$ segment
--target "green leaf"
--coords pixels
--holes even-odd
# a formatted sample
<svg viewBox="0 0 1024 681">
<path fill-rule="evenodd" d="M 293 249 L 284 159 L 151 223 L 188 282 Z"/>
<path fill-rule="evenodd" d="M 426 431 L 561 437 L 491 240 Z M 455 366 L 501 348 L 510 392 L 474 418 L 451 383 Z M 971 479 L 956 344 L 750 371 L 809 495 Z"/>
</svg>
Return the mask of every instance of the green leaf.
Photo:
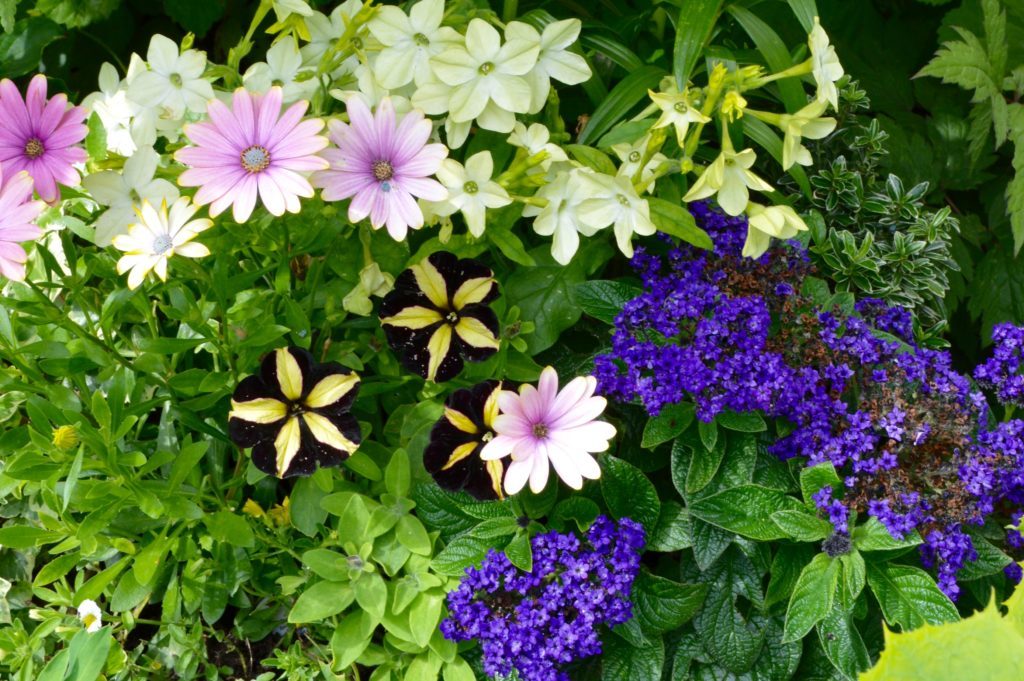
<svg viewBox="0 0 1024 681">
<path fill-rule="evenodd" d="M 0 0 L 0 28 L 6 33 L 11 32 L 14 26 L 14 22 L 18 3 L 18 0 Z"/>
<path fill-rule="evenodd" d="M 844 678 L 852 681 L 858 678 L 859 673 L 869 668 L 871 664 L 871 658 L 859 631 L 849 616 L 837 602 L 831 611 L 817 624 L 817 631 L 820 643 L 830 662 L 843 674 Z"/>
<path fill-rule="evenodd" d="M 78 551 L 58 556 L 54 558 L 40 568 L 33 581 L 33 586 L 38 587 L 44 586 L 53 582 L 67 574 L 82 559 Z"/>
<path fill-rule="evenodd" d="M 442 611 L 443 597 L 432 593 L 421 593 L 410 607 L 409 620 L 410 630 L 413 636 L 413 640 L 417 645 L 425 647 L 438 626 Z"/>
<path fill-rule="evenodd" d="M 784 510 L 773 513 L 771 519 L 788 537 L 803 542 L 820 541 L 831 534 L 833 528 L 829 522 L 816 516 L 805 509 L 799 510 Z"/>
<path fill-rule="evenodd" d="M 630 73 L 615 85 L 604 100 L 597 106 L 578 138 L 579 144 L 586 145 L 598 139 L 639 104 L 647 99 L 648 90 L 657 87 L 665 71 L 657 66 L 647 65 Z"/>
<path fill-rule="evenodd" d="M 194 33 L 198 37 L 203 37 L 223 15 L 226 7 L 226 0 L 164 0 L 164 9 L 169 16 L 187 31 Z"/>
<path fill-rule="evenodd" d="M 654 529 L 649 535 L 646 547 L 647 551 L 668 552 L 678 551 L 693 546 L 693 540 L 689 512 L 675 501 L 667 501 L 662 503 L 661 510 L 658 522 Z"/>
<path fill-rule="evenodd" d="M 477 537 L 468 532 L 456 537 L 435 556 L 431 563 L 431 569 L 440 574 L 453 576 L 460 575 L 464 572 L 465 568 L 480 562 L 491 547 L 490 540 Z"/>
<path fill-rule="evenodd" d="M 557 503 L 551 514 L 551 520 L 556 523 L 567 524 L 567 520 L 573 520 L 581 531 L 588 529 L 600 513 L 600 508 L 594 501 L 580 496 L 572 496 Z"/>
<path fill-rule="evenodd" d="M 529 534 L 522 532 L 512 539 L 505 547 L 504 552 L 511 563 L 520 569 L 526 572 L 532 571 L 533 565 L 533 560 L 532 549 Z"/>
<path fill-rule="evenodd" d="M 0 72 L 6 77 L 15 78 L 39 69 L 43 51 L 46 46 L 61 36 L 62 30 L 56 23 L 44 17 L 31 17 L 17 21 L 13 29 L 0 36 Z"/>
<path fill-rule="evenodd" d="M 771 516 L 776 510 L 796 510 L 801 508 L 799 502 L 780 491 L 751 484 L 734 487 L 712 495 L 692 501 L 689 506 L 691 515 L 724 529 L 752 539 L 763 541 L 783 538 L 787 535 L 772 521 Z"/>
<path fill-rule="evenodd" d="M 87 121 L 88 133 L 85 139 L 85 144 L 86 150 L 90 158 L 95 161 L 101 161 L 106 159 L 107 155 L 107 137 L 105 128 L 97 113 L 93 112 L 89 117 Z"/>
<path fill-rule="evenodd" d="M 734 3 L 727 9 L 753 41 L 764 58 L 771 72 L 782 72 L 793 65 L 789 51 L 781 38 L 770 26 L 749 10 Z M 785 78 L 776 82 L 785 110 L 792 113 L 806 105 L 807 99 L 802 85 L 797 79 Z"/>
<path fill-rule="evenodd" d="M 327 513 L 320 504 L 326 493 L 315 482 L 312 478 L 300 478 L 295 484 L 290 496 L 289 515 L 291 525 L 308 537 L 314 536 L 318 528 L 326 519 Z"/>
<path fill-rule="evenodd" d="M 691 0 L 680 5 L 680 11 L 676 24 L 676 32 L 673 55 L 673 75 L 675 79 L 677 90 L 681 92 L 687 86 L 698 59 L 709 41 L 721 11 L 722 0 Z"/>
<path fill-rule="evenodd" d="M 889 626 L 898 626 L 907 631 L 928 623 L 933 624 L 956 621 L 960 618 L 956 608 L 944 593 L 940 591 L 930 575 L 918 568 L 890 563 L 870 563 L 867 570 L 867 580 L 881 607 L 884 616 Z"/>
<path fill-rule="evenodd" d="M 162 536 L 154 539 L 133 557 L 132 572 L 137 582 L 143 586 L 148 585 L 155 575 L 169 547 L 170 542 Z"/>
<path fill-rule="evenodd" d="M 611 175 L 615 175 L 617 171 L 616 166 L 608 156 L 594 147 L 578 144 L 568 144 L 564 148 L 575 160 L 587 167 L 599 173 Z"/>
<path fill-rule="evenodd" d="M 377 624 L 376 620 L 367 612 L 356 610 L 341 619 L 340 623 L 332 635 L 330 641 L 331 650 L 335 657 L 334 663 L 340 668 L 348 667 L 360 656 L 370 643 L 373 632 Z"/>
<path fill-rule="evenodd" d="M 735 412 L 726 410 L 719 413 L 715 418 L 716 423 L 726 429 L 740 432 L 755 433 L 767 430 L 767 426 L 764 420 L 760 414 L 756 412 Z"/>
<path fill-rule="evenodd" d="M 625 303 L 641 294 L 643 290 L 633 285 L 618 281 L 602 280 L 585 281 L 576 286 L 575 290 L 577 303 L 586 314 L 610 325 L 614 323 L 615 318 L 622 309 Z"/>
<path fill-rule="evenodd" d="M 641 523 L 649 533 L 657 525 L 660 512 L 660 501 L 653 485 L 641 470 L 617 457 L 609 456 L 604 459 L 604 469 L 601 478 L 601 490 L 610 511 L 616 519 L 627 517 Z"/>
<path fill-rule="evenodd" d="M 424 526 L 414 515 L 403 515 L 398 521 L 396 528 L 396 536 L 400 544 L 413 553 L 424 556 L 430 556 L 432 552 L 432 543 Z"/>
<path fill-rule="evenodd" d="M 650 417 L 645 426 L 641 441 L 641 448 L 652 449 L 663 443 L 673 439 L 683 432 L 694 420 L 694 405 L 690 403 L 680 403 L 667 406 L 656 416 Z"/>
<path fill-rule="evenodd" d="M 217 541 L 227 543 L 237 547 L 248 548 L 255 546 L 255 538 L 252 530 L 245 518 L 230 511 L 224 510 L 204 516 L 204 522 L 211 536 Z"/>
<path fill-rule="evenodd" d="M 65 681 L 97 681 L 104 668 L 113 640 L 110 627 L 103 627 L 99 631 L 91 633 L 84 630 L 78 631 L 72 639 L 68 646 L 69 655 L 67 668 L 64 677 Z"/>
<path fill-rule="evenodd" d="M 842 574 L 839 592 L 840 602 L 847 612 L 852 610 L 866 583 L 866 563 L 858 550 L 854 549 L 839 558 L 842 568 Z"/>
<path fill-rule="evenodd" d="M 824 463 L 811 467 L 802 469 L 799 476 L 801 492 L 805 504 L 810 507 L 814 507 L 813 495 L 817 493 L 823 487 L 833 487 L 840 486 L 842 482 L 831 463 Z"/>
<path fill-rule="evenodd" d="M 832 610 L 835 592 L 840 570 L 840 563 L 824 553 L 819 553 L 802 571 L 793 590 L 786 613 L 783 641 L 795 641 L 802 638 L 821 620 Z"/>
<path fill-rule="evenodd" d="M 385 471 L 385 483 L 387 491 L 391 494 L 397 497 L 406 497 L 409 492 L 411 475 L 410 472 L 410 464 L 408 455 L 404 449 L 396 449 L 392 455 L 388 465 Z"/>
<path fill-rule="evenodd" d="M 43 544 L 57 542 L 61 537 L 60 533 L 42 529 L 37 527 L 19 525 L 0 528 L 0 547 L 24 550 Z"/>
<path fill-rule="evenodd" d="M 329 581 L 320 581 L 306 589 L 297 599 L 288 616 L 288 622 L 294 624 L 310 623 L 317 622 L 343 611 L 353 602 L 355 595 L 352 587 L 347 584 Z"/>
<path fill-rule="evenodd" d="M 352 588 L 356 601 L 360 608 L 369 613 L 377 620 L 383 618 L 387 603 L 387 587 L 379 572 L 363 572 L 352 584 Z"/>
<path fill-rule="evenodd" d="M 700 569 L 707 570 L 722 554 L 734 540 L 735 535 L 713 525 L 696 518 L 691 517 L 691 526 L 692 530 L 694 559 Z"/>
<path fill-rule="evenodd" d="M 686 478 L 685 490 L 687 495 L 692 495 L 704 489 L 716 475 L 726 454 L 727 444 L 726 438 L 716 439 L 714 446 L 703 450 L 696 448 L 691 459 Z"/>
<path fill-rule="evenodd" d="M 647 570 L 641 570 L 634 583 L 632 595 L 635 615 L 646 630 L 659 633 L 676 629 L 692 618 L 703 603 L 707 590 L 707 584 L 684 584 L 650 574 Z"/>
<path fill-rule="evenodd" d="M 923 542 L 916 531 L 903 540 L 895 539 L 883 525 L 875 517 L 869 517 L 866 522 L 854 528 L 851 533 L 851 539 L 855 547 L 860 551 L 886 551 L 911 548 Z"/>
<path fill-rule="evenodd" d="M 348 579 L 349 569 L 345 555 L 328 549 L 319 548 L 304 552 L 301 557 L 302 563 L 319 576 L 330 581 L 342 581 Z"/>
<path fill-rule="evenodd" d="M 815 0 L 786 0 L 806 33 L 810 33 L 813 27 L 815 17 L 819 15 Z"/>
<path fill-rule="evenodd" d="M 766 609 L 777 603 L 789 600 L 798 579 L 803 569 L 817 554 L 817 549 L 806 544 L 790 545 L 783 545 L 778 546 L 769 571 L 770 579 L 765 596 L 765 605 Z"/>
<path fill-rule="evenodd" d="M 665 658 L 664 646 L 660 637 L 649 641 L 647 645 L 640 647 L 633 646 L 617 636 L 610 636 L 606 639 L 601 657 L 602 666 L 601 681 L 628 681 L 651 680 L 660 678 Z"/>
<path fill-rule="evenodd" d="M 443 681 L 476 681 L 476 676 L 469 664 L 460 657 L 456 657 L 452 662 L 445 665 L 442 674 Z"/>
<path fill-rule="evenodd" d="M 659 231 L 666 233 L 696 247 L 708 250 L 713 249 L 713 243 L 705 231 L 697 225 L 691 213 L 682 205 L 655 197 L 648 197 L 648 201 L 651 219 Z"/>
</svg>

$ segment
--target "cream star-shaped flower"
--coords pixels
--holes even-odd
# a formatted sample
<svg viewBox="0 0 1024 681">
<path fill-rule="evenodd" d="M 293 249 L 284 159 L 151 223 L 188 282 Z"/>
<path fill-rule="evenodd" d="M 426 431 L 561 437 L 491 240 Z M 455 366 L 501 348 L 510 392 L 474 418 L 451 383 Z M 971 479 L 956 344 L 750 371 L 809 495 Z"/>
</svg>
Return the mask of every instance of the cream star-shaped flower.
<svg viewBox="0 0 1024 681">
<path fill-rule="evenodd" d="M 629 177 L 622 175 L 614 176 L 598 173 L 583 175 L 583 181 L 593 185 L 592 192 L 596 196 L 583 200 L 580 204 L 578 210 L 580 220 L 592 228 L 598 229 L 613 225 L 617 244 L 621 252 L 628 257 L 633 257 L 632 238 L 634 234 L 648 236 L 656 233 L 656 228 L 650 218 L 649 205 L 647 201 L 639 197 Z"/>
<path fill-rule="evenodd" d="M 462 38 L 454 29 L 440 25 L 444 15 L 444 0 L 422 0 L 411 7 L 408 16 L 398 7 L 387 5 L 380 6 L 368 26 L 370 32 L 384 47 L 377 56 L 373 66 L 374 73 L 381 86 L 393 90 L 404 86 L 412 80 L 418 87 L 433 79 L 430 63 L 430 59 L 450 47 L 457 46 Z"/>
<path fill-rule="evenodd" d="M 830 43 L 828 36 L 821 26 L 819 18 L 815 17 L 815 22 L 807 40 L 811 53 L 812 73 L 818 87 L 817 98 L 829 102 L 834 110 L 838 108 L 838 91 L 835 84 L 844 74 L 843 68 L 837 56 L 835 49 Z"/>
<path fill-rule="evenodd" d="M 692 106 L 690 94 L 687 90 L 681 92 L 655 92 L 649 89 L 648 93 L 651 99 L 663 113 L 652 127 L 661 128 L 670 125 L 674 126 L 678 144 L 681 149 L 685 146 L 685 139 L 690 123 L 708 123 L 710 119 Z"/>
<path fill-rule="evenodd" d="M 731 216 L 739 216 L 745 209 L 749 201 L 749 189 L 765 192 L 773 190 L 769 184 L 749 170 L 757 158 L 755 152 L 749 148 L 737 153 L 733 150 L 726 135 L 721 153 L 704 171 L 684 197 L 684 201 L 689 202 L 717 195 L 717 200 L 722 209 Z"/>
<path fill-rule="evenodd" d="M 584 57 L 567 50 L 577 39 L 581 29 L 580 19 L 569 19 L 548 23 L 540 34 L 534 27 L 522 22 L 514 21 L 509 23 L 506 28 L 506 38 L 511 39 L 520 39 L 540 46 L 536 65 L 524 75 L 531 88 L 531 101 L 528 113 L 537 113 L 545 106 L 550 89 L 550 79 L 570 85 L 582 83 L 591 77 L 591 71 Z"/>
<path fill-rule="evenodd" d="M 770 245 L 771 238 L 789 239 L 795 236 L 800 231 L 807 231 L 807 226 L 797 213 L 789 205 L 765 206 L 750 201 L 747 207 L 748 225 L 748 233 L 742 252 L 742 256 L 757 259 L 766 252 Z"/>
<path fill-rule="evenodd" d="M 450 215 L 457 211 L 462 213 L 471 234 L 476 237 L 482 236 L 485 228 L 485 211 L 511 204 L 511 199 L 505 189 L 491 179 L 493 172 L 493 160 L 490 152 L 485 150 L 473 155 L 466 160 L 465 166 L 452 159 L 445 159 L 436 174 L 441 183 L 448 189 L 448 198 L 444 201 L 433 205 L 434 212 L 439 215 Z"/>
<path fill-rule="evenodd" d="M 779 126 L 785 133 L 783 145 L 783 169 L 788 170 L 794 163 L 806 166 L 810 166 L 813 162 L 810 152 L 801 143 L 802 138 L 819 139 L 826 137 L 836 128 L 837 123 L 836 119 L 829 117 L 820 117 L 828 104 L 823 100 L 819 99 L 812 102 L 794 114 L 783 114 L 779 116 Z"/>
</svg>

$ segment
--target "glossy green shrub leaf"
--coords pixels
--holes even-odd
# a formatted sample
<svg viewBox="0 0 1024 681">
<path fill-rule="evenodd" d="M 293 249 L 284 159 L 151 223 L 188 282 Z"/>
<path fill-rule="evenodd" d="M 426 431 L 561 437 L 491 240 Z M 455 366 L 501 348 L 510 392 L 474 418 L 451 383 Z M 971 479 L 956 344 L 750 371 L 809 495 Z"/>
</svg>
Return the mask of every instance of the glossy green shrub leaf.
<svg viewBox="0 0 1024 681">
<path fill-rule="evenodd" d="M 649 532 L 657 525 L 661 504 L 654 486 L 638 468 L 619 458 L 609 456 L 604 459 L 601 481 L 601 490 L 609 509 L 615 518 L 628 517 L 640 523 Z"/>
</svg>

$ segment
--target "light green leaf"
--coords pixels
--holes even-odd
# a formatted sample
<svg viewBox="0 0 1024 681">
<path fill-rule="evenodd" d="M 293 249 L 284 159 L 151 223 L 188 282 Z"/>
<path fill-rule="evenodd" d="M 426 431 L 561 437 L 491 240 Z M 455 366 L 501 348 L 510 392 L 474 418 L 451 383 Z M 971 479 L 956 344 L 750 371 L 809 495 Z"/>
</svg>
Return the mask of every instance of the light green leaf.
<svg viewBox="0 0 1024 681">
<path fill-rule="evenodd" d="M 881 607 L 884 616 L 889 626 L 899 626 L 905 630 L 915 629 L 926 624 L 938 624 L 959 620 L 959 615 L 956 608 L 946 595 L 941 592 L 930 575 L 918 568 L 890 563 L 870 563 L 867 570 L 867 580 Z"/>
<path fill-rule="evenodd" d="M 288 616 L 288 623 L 296 624 L 317 622 L 343 611 L 353 602 L 355 595 L 351 586 L 337 582 L 327 581 L 321 581 L 306 589 L 297 599 Z"/>
<path fill-rule="evenodd" d="M 832 610 L 835 592 L 840 570 L 840 563 L 824 553 L 819 553 L 802 571 L 793 590 L 787 609 L 783 641 L 795 641 L 801 639 L 821 620 Z"/>
</svg>

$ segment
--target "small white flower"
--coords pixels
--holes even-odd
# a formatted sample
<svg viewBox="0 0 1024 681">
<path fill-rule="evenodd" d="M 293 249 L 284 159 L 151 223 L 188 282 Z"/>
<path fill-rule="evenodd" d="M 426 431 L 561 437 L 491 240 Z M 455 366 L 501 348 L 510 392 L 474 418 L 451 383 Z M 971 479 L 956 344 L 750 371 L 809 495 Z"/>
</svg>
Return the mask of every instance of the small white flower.
<svg viewBox="0 0 1024 681">
<path fill-rule="evenodd" d="M 489 151 L 484 150 L 466 159 L 465 166 L 452 159 L 445 159 L 435 175 L 448 190 L 449 195 L 446 200 L 430 206 L 438 216 L 446 216 L 458 211 L 462 213 L 471 234 L 476 237 L 482 236 L 485 228 L 485 211 L 511 204 L 511 199 L 505 189 L 491 179 L 493 172 L 493 160 Z"/>
<path fill-rule="evenodd" d="M 167 37 L 157 34 L 152 37 L 147 54 L 149 70 L 138 74 L 131 80 L 128 90 L 128 96 L 135 103 L 146 108 L 167 108 L 174 117 L 181 118 L 186 112 L 205 113 L 207 102 L 214 97 L 210 82 L 202 78 L 206 65 L 206 55 L 202 52 L 191 49 L 181 52 L 178 45 Z"/>
<path fill-rule="evenodd" d="M 292 14 L 297 14 L 304 17 L 308 17 L 313 14 L 313 9 L 303 0 L 273 0 L 272 6 L 277 18 L 278 22 L 282 22 Z"/>
<path fill-rule="evenodd" d="M 465 44 L 450 47 L 431 59 L 431 65 L 439 81 L 452 89 L 448 106 L 449 116 L 454 123 L 468 123 L 474 120 L 484 129 L 507 133 L 512 131 L 515 121 L 514 113 L 527 113 L 531 102 L 531 89 L 524 75 L 535 66 L 540 44 L 520 39 L 509 39 L 503 45 L 500 34 L 489 24 L 478 17 L 470 21 L 465 38 Z M 413 99 L 414 106 L 421 106 L 417 100 L 420 90 Z M 429 114 L 434 112 L 423 107 Z"/>
<path fill-rule="evenodd" d="M 578 210 L 580 221 L 592 228 L 601 229 L 613 224 L 617 244 L 621 252 L 628 257 L 632 257 L 633 251 L 631 240 L 633 235 L 649 236 L 656 232 L 656 228 L 651 220 L 648 202 L 638 196 L 629 178 L 623 175 L 613 176 L 597 173 L 581 176 L 585 182 L 593 184 L 592 194 L 596 196 L 581 201 Z"/>
<path fill-rule="evenodd" d="M 88 633 L 93 633 L 98 631 L 102 626 L 102 612 L 96 602 L 90 599 L 86 599 L 81 602 L 77 609 L 77 614 L 79 618 L 85 626 Z"/>
<path fill-rule="evenodd" d="M 255 63 L 247 69 L 243 77 L 243 84 L 246 89 L 252 92 L 266 93 L 273 85 L 282 87 L 284 105 L 298 101 L 311 99 L 320 84 L 312 72 L 307 72 L 308 77 L 301 80 L 296 79 L 302 69 L 302 56 L 293 37 L 285 37 L 275 43 L 268 49 L 265 62 Z"/>
<path fill-rule="evenodd" d="M 769 249 L 771 238 L 789 239 L 795 236 L 798 232 L 807 230 L 807 226 L 797 213 L 789 205 L 765 206 L 752 202 L 747 206 L 748 224 L 748 232 L 741 256 L 757 259 Z"/>
<path fill-rule="evenodd" d="M 540 34 L 534 27 L 523 22 L 513 21 L 507 25 L 505 34 L 507 39 L 517 39 L 540 45 L 536 64 L 525 76 L 531 88 L 531 103 L 528 113 L 538 113 L 546 103 L 552 78 L 568 85 L 579 84 L 589 79 L 592 74 L 586 60 L 581 56 L 566 49 L 577 40 L 581 29 L 580 19 L 568 19 L 548 23 Z"/>
<path fill-rule="evenodd" d="M 347 27 L 362 8 L 362 0 L 346 0 L 327 16 L 320 12 L 314 11 L 304 19 L 311 40 L 301 48 L 304 67 L 317 67 L 324 56 L 337 40 L 345 34 Z M 352 55 L 330 74 L 335 80 L 345 73 L 351 73 L 359 62 L 358 55 Z M 362 38 L 366 36 L 366 30 L 362 27 L 355 37 Z"/>
<path fill-rule="evenodd" d="M 672 124 L 676 130 L 677 142 L 681 150 L 684 146 L 686 134 L 690 123 L 708 123 L 710 119 L 692 106 L 689 93 L 686 89 L 682 93 L 674 92 L 656 92 L 649 90 L 648 93 L 652 101 L 658 106 L 662 114 L 652 127 L 661 128 Z"/>
<path fill-rule="evenodd" d="M 529 174 L 535 174 L 549 171 L 553 163 L 568 162 L 568 158 L 564 150 L 556 144 L 550 143 L 550 132 L 543 124 L 533 123 L 527 128 L 522 122 L 517 122 L 512 133 L 507 140 L 510 145 L 525 149 L 529 156 L 534 156 L 543 151 L 547 153 L 547 157 L 536 167 L 530 169 Z"/>
<path fill-rule="evenodd" d="M 783 169 L 788 170 L 794 163 L 806 166 L 812 165 L 813 161 L 809 150 L 801 144 L 802 138 L 819 139 L 826 137 L 836 128 L 837 123 L 836 119 L 829 117 L 820 117 L 826 106 L 826 101 L 818 99 L 813 101 L 802 109 L 793 114 L 783 114 L 779 116 L 779 126 L 785 133 L 783 148 Z"/>
<path fill-rule="evenodd" d="M 582 181 L 581 176 L 593 171 L 578 168 L 567 172 L 560 173 L 554 181 L 544 186 L 536 193 L 536 197 L 548 201 L 544 207 L 528 205 L 523 210 L 523 217 L 535 217 L 533 228 L 536 233 L 543 236 L 553 236 L 552 255 L 556 261 L 563 265 L 569 264 L 579 246 L 579 234 L 592 235 L 598 230 L 582 222 L 578 210 L 581 202 L 592 197 L 593 185 Z"/>
<path fill-rule="evenodd" d="M 651 135 L 646 135 L 633 143 L 623 143 L 612 145 L 611 149 L 622 162 L 618 169 L 618 174 L 632 179 L 638 170 L 647 148 Z M 645 183 L 644 189 L 647 193 L 653 191 L 656 179 L 655 172 L 662 164 L 669 161 L 668 157 L 660 152 L 655 152 L 642 170 L 640 180 Z"/>
<path fill-rule="evenodd" d="M 408 16 L 398 7 L 388 5 L 380 6 L 368 25 L 369 31 L 385 47 L 378 54 L 374 63 L 374 72 L 381 85 L 389 89 L 399 88 L 413 81 L 418 86 L 429 82 L 432 78 L 430 59 L 449 47 L 457 46 L 461 41 L 461 37 L 453 28 L 441 26 L 444 13 L 444 0 L 422 0 L 412 6 Z"/>
<path fill-rule="evenodd" d="M 828 36 L 821 26 L 818 16 L 808 37 L 808 44 L 811 52 L 812 68 L 812 73 L 818 87 L 817 98 L 828 102 L 834 110 L 838 108 L 838 91 L 835 84 L 844 74 L 843 68 L 838 58 L 834 47 L 830 43 Z"/>
<path fill-rule="evenodd" d="M 113 246 L 125 253 L 116 264 L 119 275 L 129 271 L 128 285 L 131 290 L 137 288 L 152 269 L 162 281 L 166 281 L 168 259 L 175 254 L 192 258 L 204 257 L 210 253 L 206 246 L 191 241 L 201 232 L 211 227 L 213 223 L 208 219 L 190 220 L 200 208 L 191 204 L 188 197 L 181 197 L 174 203 L 169 212 L 166 203 L 162 203 L 158 211 L 150 202 L 144 201 L 138 213 L 139 221 L 129 227 L 128 234 L 117 235 L 113 240 Z"/>
<path fill-rule="evenodd" d="M 91 94 L 83 100 L 82 105 L 96 113 L 105 130 L 107 150 L 122 156 L 129 156 L 136 150 L 136 143 L 132 134 L 132 119 L 139 112 L 139 107 L 128 99 L 115 67 L 109 63 L 105 63 L 101 66 L 98 81 L 101 90 Z"/>
<path fill-rule="evenodd" d="M 749 170 L 757 158 L 755 152 L 749 148 L 737 153 L 733 150 L 727 136 L 723 139 L 723 148 L 720 154 L 703 172 L 684 197 L 684 201 L 688 202 L 716 195 L 717 200 L 723 211 L 732 216 L 738 216 L 745 210 L 749 201 L 749 189 L 765 192 L 773 190 L 769 184 Z"/>
<path fill-rule="evenodd" d="M 161 157 L 151 148 L 147 147 L 138 150 L 125 162 L 123 172 L 108 170 L 92 174 L 83 178 L 83 186 L 99 204 L 110 207 L 96 221 L 95 243 L 102 247 L 109 246 L 116 235 L 126 233 L 129 225 L 135 221 L 135 207 L 148 200 L 151 204 L 158 205 L 162 202 L 173 203 L 179 196 L 179 191 L 174 184 L 164 179 L 153 179 Z"/>
</svg>

